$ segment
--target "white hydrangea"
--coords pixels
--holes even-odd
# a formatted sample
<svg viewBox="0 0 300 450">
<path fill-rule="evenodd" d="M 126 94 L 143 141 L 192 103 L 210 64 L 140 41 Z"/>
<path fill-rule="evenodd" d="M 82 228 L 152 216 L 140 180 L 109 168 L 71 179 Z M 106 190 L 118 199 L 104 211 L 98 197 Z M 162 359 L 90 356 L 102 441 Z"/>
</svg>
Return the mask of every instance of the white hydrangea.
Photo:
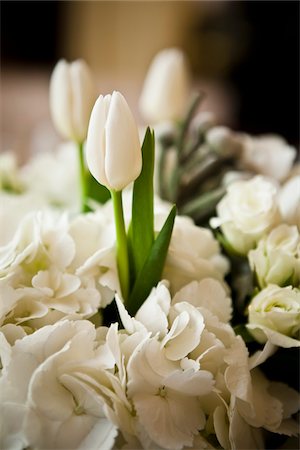
<svg viewBox="0 0 300 450">
<path fill-rule="evenodd" d="M 262 448 L 262 427 L 278 433 L 293 434 L 297 425 L 289 418 L 297 409 L 294 402 L 284 409 L 290 411 L 284 416 L 281 410 L 285 400 L 270 394 L 271 385 L 258 371 L 251 371 L 269 356 L 274 347 L 267 348 L 264 355 L 256 356 L 252 362 L 244 343 L 227 322 L 231 316 L 231 304 L 221 283 L 213 279 L 205 279 L 186 286 L 172 299 L 167 282 L 162 282 L 153 290 L 134 318 L 130 317 L 120 299 L 116 297 L 120 316 L 125 328 L 118 333 L 116 323 L 108 329 L 101 329 L 103 354 L 107 355 L 104 349 L 109 349 L 112 356 L 109 363 L 108 357 L 101 375 L 103 381 L 102 394 L 108 416 L 120 429 L 128 448 L 180 449 L 189 447 L 196 448 L 197 442 L 210 449 L 205 437 L 213 433 L 224 448 Z M 246 433 L 241 437 L 238 426 L 241 422 Z M 263 412 L 259 398 L 260 394 L 265 402 Z M 288 389 L 283 385 L 283 391 Z"/>
<path fill-rule="evenodd" d="M 78 182 L 79 173 L 77 149 L 74 143 L 69 142 L 61 145 L 52 152 L 42 152 L 35 155 L 20 169 L 20 178 L 26 190 L 30 192 L 35 192 L 44 198 L 47 203 L 54 206 L 61 207 L 74 211 L 79 211 L 79 180 Z"/>
<path fill-rule="evenodd" d="M 88 318 L 97 313 L 99 307 L 104 307 L 112 300 L 115 290 L 118 290 L 118 283 L 113 244 L 114 238 L 100 214 L 75 218 L 70 224 L 67 215 L 60 215 L 48 212 L 32 213 L 25 217 L 12 240 L 5 246 L 0 248 L 0 287 L 2 300 L 1 304 L 0 325 L 10 323 L 23 326 L 28 332 L 66 317 L 75 318 Z"/>
<path fill-rule="evenodd" d="M 163 273 L 163 278 L 170 280 L 172 294 L 175 293 L 185 285 L 194 280 L 199 281 L 205 278 L 210 277 L 222 281 L 229 268 L 229 264 L 227 259 L 221 255 L 220 246 L 210 230 L 205 228 L 196 226 L 190 218 L 177 216 L 175 220 L 174 228 Z"/>
<path fill-rule="evenodd" d="M 52 448 L 59 449 L 87 448 L 109 450 L 113 445 L 117 433 L 114 425 L 105 417 L 102 398 L 97 394 L 97 383 L 90 383 L 91 374 L 100 368 L 96 339 L 96 330 L 89 321 L 62 321 L 54 325 L 46 326 L 30 335 L 17 340 L 11 345 L 0 331 L 2 372 L 0 378 L 0 405 L 1 417 L 0 436 L 1 448 L 19 450 L 28 447 L 38 449 Z"/>
<path fill-rule="evenodd" d="M 0 246 L 6 245 L 13 237 L 18 227 L 25 216 L 32 211 L 42 211 L 49 210 L 49 206 L 42 195 L 35 192 L 25 192 L 17 194 L 12 192 L 0 191 L 0 221 L 1 225 L 0 242 Z"/>
</svg>

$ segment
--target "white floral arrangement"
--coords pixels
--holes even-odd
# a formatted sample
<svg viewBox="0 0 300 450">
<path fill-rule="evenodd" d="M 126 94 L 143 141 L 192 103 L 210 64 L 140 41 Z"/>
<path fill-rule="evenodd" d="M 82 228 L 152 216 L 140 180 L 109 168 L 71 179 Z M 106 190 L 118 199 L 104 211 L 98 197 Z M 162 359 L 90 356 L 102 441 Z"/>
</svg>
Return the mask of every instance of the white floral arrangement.
<svg viewBox="0 0 300 450">
<path fill-rule="evenodd" d="M 15 156 L 9 152 L 1 155 L 0 180 L 1 193 L 0 304 L 0 445 L 1 449 L 79 449 L 83 450 L 136 449 L 254 449 L 279 448 L 286 442 L 294 444 L 299 431 L 299 397 L 300 263 L 300 171 L 296 161 L 296 150 L 278 136 L 254 137 L 216 125 L 214 116 L 206 110 L 195 114 L 203 94 L 196 94 L 185 116 L 189 91 L 189 76 L 184 55 L 177 49 L 167 49 L 157 55 L 148 73 L 141 98 L 141 110 L 153 128 L 147 128 L 141 147 L 138 127 L 123 95 L 117 92 L 95 99 L 91 74 L 85 63 L 60 61 L 55 68 L 50 81 L 50 106 L 54 124 L 67 142 L 57 152 L 35 156 L 22 167 L 18 167 Z"/>
</svg>

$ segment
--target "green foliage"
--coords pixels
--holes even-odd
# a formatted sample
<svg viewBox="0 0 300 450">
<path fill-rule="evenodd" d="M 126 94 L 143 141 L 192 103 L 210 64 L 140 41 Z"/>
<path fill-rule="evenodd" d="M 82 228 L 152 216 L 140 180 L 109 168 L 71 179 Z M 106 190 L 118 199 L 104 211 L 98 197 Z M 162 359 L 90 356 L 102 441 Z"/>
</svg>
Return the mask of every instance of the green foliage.
<svg viewBox="0 0 300 450">
<path fill-rule="evenodd" d="M 88 171 L 86 180 L 87 184 L 87 197 L 97 201 L 99 203 L 103 204 L 110 199 L 110 192 L 106 187 L 102 185 L 101 185 Z"/>
<path fill-rule="evenodd" d="M 132 219 L 129 237 L 132 256 L 134 274 L 139 273 L 142 268 L 154 241 L 154 210 L 153 201 L 154 195 L 153 184 L 155 148 L 154 133 L 148 126 L 145 136 L 142 147 L 143 166 L 140 176 L 135 180 L 133 189 L 132 212 Z"/>
<path fill-rule="evenodd" d="M 138 274 L 128 301 L 125 306 L 129 312 L 133 317 L 150 293 L 152 288 L 160 281 L 170 242 L 176 214 L 176 206 L 174 205 L 164 225 L 153 244 L 150 252 L 142 268 Z"/>
</svg>

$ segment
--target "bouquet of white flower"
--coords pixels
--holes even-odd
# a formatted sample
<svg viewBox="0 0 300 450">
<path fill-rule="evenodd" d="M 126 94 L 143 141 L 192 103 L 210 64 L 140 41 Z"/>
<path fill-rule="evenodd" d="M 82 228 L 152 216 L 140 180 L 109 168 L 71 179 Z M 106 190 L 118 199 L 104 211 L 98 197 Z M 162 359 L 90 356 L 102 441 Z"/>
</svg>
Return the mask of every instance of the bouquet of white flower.
<svg viewBox="0 0 300 450">
<path fill-rule="evenodd" d="M 143 110 L 152 120 L 173 120 L 165 127 L 147 128 L 141 147 L 138 129 L 125 98 L 118 92 L 99 97 L 93 107 L 93 93 L 89 70 L 81 60 L 71 64 L 61 61 L 54 70 L 50 86 L 50 100 L 53 119 L 60 133 L 75 143 L 52 155 L 39 155 L 19 169 L 12 154 L 1 155 L 0 186 L 2 234 L 0 252 L 0 416 L 0 440 L 2 449 L 80 449 L 84 450 L 135 449 L 254 449 L 279 448 L 288 439 L 296 446 L 300 400 L 298 383 L 300 312 L 300 179 L 294 163 L 296 151 L 278 137 L 255 138 L 214 125 L 211 114 L 201 113 L 193 118 L 200 96 L 196 97 L 184 121 L 174 122 L 181 117 L 188 91 L 188 81 L 183 55 L 176 49 L 160 54 L 150 71 L 141 100 Z M 156 87 L 167 96 L 163 107 L 164 96 L 155 91 Z M 160 155 L 155 159 L 155 143 Z"/>
</svg>

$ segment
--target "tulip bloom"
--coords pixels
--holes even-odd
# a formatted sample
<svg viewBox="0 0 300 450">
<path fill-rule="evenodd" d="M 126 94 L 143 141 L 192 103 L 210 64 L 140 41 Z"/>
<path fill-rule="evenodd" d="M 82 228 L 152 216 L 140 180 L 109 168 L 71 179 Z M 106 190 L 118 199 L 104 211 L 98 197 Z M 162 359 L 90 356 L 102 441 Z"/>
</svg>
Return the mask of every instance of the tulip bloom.
<svg viewBox="0 0 300 450">
<path fill-rule="evenodd" d="M 165 120 L 176 120 L 180 119 L 184 112 L 189 98 L 189 73 L 185 57 L 182 51 L 176 48 L 166 49 L 158 53 L 153 60 L 146 76 L 140 99 L 140 109 L 143 115 L 149 122 L 153 123 Z"/>
<path fill-rule="evenodd" d="M 120 92 L 114 91 L 112 95 L 108 95 L 104 97 L 100 95 L 95 104 L 91 114 L 86 145 L 86 153 L 87 163 L 90 171 L 96 180 L 111 190 L 120 191 L 139 176 L 142 166 L 142 155 L 137 126 L 126 101 Z"/>
<path fill-rule="evenodd" d="M 87 132 L 88 124 L 95 96 L 93 83 L 89 68 L 83 60 L 77 60 L 70 64 L 64 60 L 60 60 L 55 67 L 52 74 L 50 82 L 50 110 L 53 122 L 59 133 L 65 138 L 81 143 L 85 140 Z"/>
<path fill-rule="evenodd" d="M 87 164 L 91 173 L 98 182 L 104 185 L 110 190 L 114 209 L 116 236 L 116 245 L 118 272 L 123 300 L 127 300 L 129 292 L 129 265 L 127 241 L 122 202 L 122 189 L 139 176 L 142 168 L 142 155 L 137 126 L 126 101 L 119 92 L 114 91 L 112 95 L 104 96 L 100 95 L 95 104 L 91 114 L 86 145 L 86 154 Z"/>
</svg>

